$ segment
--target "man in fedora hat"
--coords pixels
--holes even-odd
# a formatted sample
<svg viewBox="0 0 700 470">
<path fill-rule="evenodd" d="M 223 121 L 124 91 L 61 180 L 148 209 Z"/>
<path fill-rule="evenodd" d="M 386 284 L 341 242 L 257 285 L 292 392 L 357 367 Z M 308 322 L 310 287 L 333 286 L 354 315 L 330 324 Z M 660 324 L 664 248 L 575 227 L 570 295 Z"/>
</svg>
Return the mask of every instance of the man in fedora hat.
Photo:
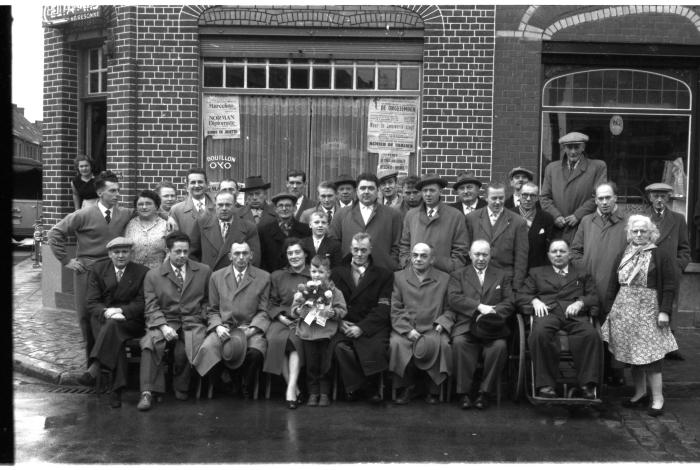
<svg viewBox="0 0 700 470">
<path fill-rule="evenodd" d="M 295 209 L 294 207 L 293 216 L 296 220 L 300 220 L 301 216 L 303 212 L 316 206 L 316 201 L 310 200 L 306 195 L 306 173 L 301 170 L 296 169 L 288 171 L 286 185 L 287 192 L 296 196 Z"/>
<path fill-rule="evenodd" d="M 239 216 L 254 223 L 259 227 L 271 221 L 276 220 L 276 213 L 273 207 L 267 203 L 267 190 L 271 186 L 269 182 L 266 183 L 261 176 L 249 176 L 244 181 L 244 187 L 242 190 L 245 194 L 245 206 L 239 210 Z"/>
<path fill-rule="evenodd" d="M 554 236 L 565 239 L 569 244 L 573 239 L 578 225 L 583 216 L 594 212 L 596 208 L 593 196 L 596 187 L 607 180 L 607 167 L 605 161 L 588 158 L 585 153 L 586 144 L 590 138 L 586 135 L 578 132 L 571 132 L 560 138 L 559 142 L 564 154 L 560 161 L 553 161 L 546 166 L 541 190 L 540 201 L 543 208 L 553 216 L 557 231 Z"/>
<path fill-rule="evenodd" d="M 673 191 L 672 186 L 664 183 L 653 183 L 645 187 L 646 196 L 650 206 L 645 209 L 644 214 L 650 217 L 659 230 L 660 236 L 655 243 L 659 249 L 666 251 L 671 257 L 676 259 L 675 267 L 676 281 L 676 290 L 671 318 L 671 329 L 675 327 L 675 318 L 677 318 L 678 300 L 678 292 L 682 274 L 691 259 L 691 253 L 689 241 L 687 224 L 683 215 L 673 211 L 668 207 Z M 683 356 L 676 350 L 666 355 L 666 359 L 683 360 Z"/>
<path fill-rule="evenodd" d="M 251 265 L 253 254 L 250 247 L 246 242 L 239 243 L 233 242 L 229 254 L 230 266 L 213 273 L 209 285 L 209 298 L 207 316 L 207 336 L 195 357 L 193 364 L 199 374 L 203 376 L 222 360 L 226 368 L 233 370 L 242 368 L 242 393 L 244 398 L 250 398 L 251 387 L 255 382 L 255 376 L 261 368 L 267 348 L 267 342 L 264 335 L 271 323 L 267 313 L 270 287 L 270 274 Z M 240 348 L 240 338 L 231 338 L 234 333 L 239 336 L 242 332 L 246 339 L 245 348 Z"/>
<path fill-rule="evenodd" d="M 439 387 L 447 377 L 452 368 L 452 353 L 449 342 L 449 337 L 454 315 L 448 310 L 447 291 L 450 275 L 433 267 L 434 259 L 433 250 L 427 243 L 416 243 L 411 250 L 411 264 L 395 274 L 391 303 L 391 314 L 390 357 L 389 370 L 395 374 L 394 382 L 400 391 L 395 401 L 396 404 L 407 404 L 410 400 L 413 389 L 419 379 L 419 373 L 424 371 L 428 378 L 426 402 L 435 405 L 438 401 Z"/>
<path fill-rule="evenodd" d="M 506 273 L 490 266 L 490 244 L 484 240 L 477 240 L 472 243 L 469 253 L 472 264 L 451 274 L 448 290 L 449 309 L 455 314 L 455 322 L 451 332 L 456 393 L 462 396 L 461 409 L 486 409 L 489 405 L 490 396 L 506 362 L 507 354 L 506 338 L 510 333 L 506 324 L 507 319 L 514 313 L 514 302 L 510 280 Z M 484 359 L 483 374 L 476 399 L 473 403 L 470 395 L 478 360 L 483 355 Z"/>
<path fill-rule="evenodd" d="M 123 344 L 129 339 L 142 337 L 144 330 L 144 303 L 143 282 L 148 268 L 140 264 L 132 262 L 132 240 L 122 237 L 116 237 L 106 244 L 109 259 L 98 261 L 93 265 L 89 275 L 86 303 L 95 337 L 95 343 L 90 354 L 91 363 L 88 371 L 79 378 L 79 384 L 92 385 L 104 367 L 114 372 L 109 401 L 111 407 L 116 408 L 121 406 L 121 389 L 127 385 L 127 359 Z"/>
<path fill-rule="evenodd" d="M 464 214 L 465 216 L 475 210 L 486 206 L 486 201 L 478 196 L 482 185 L 481 181 L 468 172 L 464 172 L 459 175 L 457 181 L 453 184 L 453 189 L 457 194 L 457 201 L 450 205 Z"/>
<path fill-rule="evenodd" d="M 409 175 L 403 179 L 402 188 L 402 196 L 403 200 L 399 209 L 404 219 L 409 210 L 421 205 L 422 201 L 422 193 L 416 186 L 421 179 L 415 175 Z"/>
<path fill-rule="evenodd" d="M 396 210 L 399 210 L 403 199 L 397 192 L 398 172 L 394 170 L 387 170 L 383 169 L 378 172 L 377 176 L 379 180 L 379 187 L 380 195 L 379 199 L 381 203 Z"/>
<path fill-rule="evenodd" d="M 262 253 L 261 254 L 261 267 L 265 270 L 270 273 L 287 265 L 286 253 L 284 253 L 283 248 L 284 240 L 289 237 L 304 238 L 311 235 L 311 230 L 308 224 L 304 224 L 293 218 L 296 196 L 292 193 L 279 193 L 273 197 L 272 201 L 275 207 L 276 217 L 274 221 L 270 221 L 264 224 L 259 226 L 259 234 Z"/>
<path fill-rule="evenodd" d="M 518 166 L 510 170 L 509 175 L 510 185 L 513 191 L 511 195 L 506 200 L 504 204 L 504 208 L 517 211 L 520 204 L 520 195 L 522 188 L 525 183 L 532 182 L 534 178 L 534 173 L 526 168 Z"/>
<path fill-rule="evenodd" d="M 210 213 L 214 213 L 214 204 L 212 198 L 207 194 L 208 186 L 208 181 L 205 168 L 190 168 L 187 173 L 185 179 L 188 195 L 186 199 L 173 205 L 169 213 L 168 224 L 170 231 L 180 231 L 186 234 L 190 237 L 198 219 L 199 219 Z"/>
<path fill-rule="evenodd" d="M 351 175 L 344 174 L 337 177 L 333 182 L 336 188 L 337 194 L 337 200 L 339 208 L 347 207 L 352 205 L 356 198 L 356 194 L 357 184 L 355 180 Z"/>
<path fill-rule="evenodd" d="M 435 260 L 434 267 L 448 273 L 465 266 L 468 252 L 468 238 L 464 217 L 460 211 L 441 202 L 441 190 L 446 187 L 448 181 L 435 174 L 428 174 L 423 176 L 416 186 L 421 191 L 423 202 L 419 207 L 410 210 L 404 218 L 402 234 L 400 244 L 400 266 L 405 267 L 410 261 L 410 248 L 420 241 L 433 246 L 432 255 Z"/>
</svg>

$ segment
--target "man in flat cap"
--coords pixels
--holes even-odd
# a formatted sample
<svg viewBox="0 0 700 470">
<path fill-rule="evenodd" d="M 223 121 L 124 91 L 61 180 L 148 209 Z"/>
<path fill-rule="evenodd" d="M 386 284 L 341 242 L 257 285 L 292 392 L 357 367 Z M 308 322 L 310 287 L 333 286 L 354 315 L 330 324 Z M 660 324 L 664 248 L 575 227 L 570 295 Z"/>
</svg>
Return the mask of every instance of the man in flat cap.
<svg viewBox="0 0 700 470">
<path fill-rule="evenodd" d="M 397 191 L 398 172 L 393 170 L 380 170 L 377 175 L 379 182 L 380 195 L 379 199 L 381 203 L 396 210 L 400 210 L 402 198 Z"/>
<path fill-rule="evenodd" d="M 93 266 L 89 274 L 86 303 L 95 337 L 95 343 L 90 354 L 90 365 L 87 372 L 77 381 L 84 385 L 93 385 L 102 368 L 111 370 L 113 375 L 109 400 L 110 407 L 116 408 L 121 406 L 121 391 L 127 384 L 127 361 L 124 344 L 129 339 L 142 337 L 145 328 L 144 317 L 144 295 L 143 284 L 148 268 L 140 264 L 131 261 L 133 241 L 123 237 L 117 237 L 106 243 L 109 259 L 97 261 Z"/>
<path fill-rule="evenodd" d="M 669 185 L 664 183 L 654 183 L 647 186 L 645 190 L 650 206 L 645 210 L 644 214 L 650 217 L 659 230 L 660 236 L 655 243 L 659 249 L 667 252 L 669 256 L 676 259 L 675 269 L 676 279 L 676 290 L 671 321 L 673 329 L 674 318 L 677 318 L 678 298 L 678 291 L 682 274 L 691 259 L 691 254 L 686 221 L 683 215 L 671 210 L 667 207 L 674 189 Z M 676 360 L 684 359 L 677 350 L 665 356 L 669 359 Z"/>
<path fill-rule="evenodd" d="M 208 181 L 205 168 L 190 168 L 187 173 L 185 179 L 188 195 L 186 199 L 173 205 L 170 211 L 168 221 L 168 227 L 170 231 L 180 231 L 186 234 L 190 237 L 198 219 L 203 217 L 207 214 L 214 212 L 214 203 L 211 197 L 207 194 L 208 188 Z"/>
<path fill-rule="evenodd" d="M 337 177 L 333 182 L 336 188 L 337 194 L 337 201 L 339 208 L 347 207 L 352 205 L 356 198 L 356 193 L 357 185 L 355 180 L 351 175 L 344 174 Z"/>
<path fill-rule="evenodd" d="M 276 212 L 273 206 L 267 204 L 267 190 L 271 186 L 269 182 L 266 183 L 261 176 L 249 176 L 244 181 L 244 187 L 242 190 L 245 194 L 245 206 L 238 211 L 239 217 L 255 223 L 259 227 L 277 219 Z"/>
<path fill-rule="evenodd" d="M 556 230 L 555 237 L 562 238 L 570 244 L 576 232 L 577 227 L 581 219 L 586 215 L 595 211 L 596 207 L 593 196 L 595 187 L 607 180 L 607 167 L 604 161 L 588 158 L 585 154 L 585 146 L 589 139 L 587 135 L 577 132 L 571 132 L 560 138 L 558 143 L 563 147 L 564 155 L 560 161 L 553 161 L 547 165 L 541 191 L 540 200 L 541 206 L 554 217 Z"/>
<path fill-rule="evenodd" d="M 407 266 L 410 262 L 410 248 L 420 241 L 433 246 L 434 267 L 448 273 L 452 272 L 466 265 L 466 260 L 468 256 L 468 238 L 464 216 L 460 211 L 441 202 L 441 190 L 446 187 L 448 181 L 435 174 L 428 174 L 423 176 L 415 187 L 421 191 L 423 203 L 417 207 L 408 211 L 404 219 L 399 254 L 401 268 Z"/>
<path fill-rule="evenodd" d="M 479 198 L 479 193 L 482 185 L 481 181 L 468 172 L 464 172 L 459 175 L 457 181 L 453 184 L 453 189 L 457 194 L 457 201 L 449 205 L 466 215 L 475 210 L 487 206 L 486 200 Z"/>
<path fill-rule="evenodd" d="M 516 167 L 510 170 L 509 175 L 510 185 L 513 191 L 511 195 L 505 200 L 504 207 L 507 209 L 516 209 L 516 213 L 520 203 L 520 196 L 522 188 L 525 183 L 532 182 L 534 178 L 534 173 L 528 169 L 523 167 Z"/>
<path fill-rule="evenodd" d="M 276 219 L 259 226 L 259 233 L 261 249 L 261 268 L 271 273 L 276 270 L 284 267 L 287 263 L 286 254 L 283 250 L 284 239 L 291 237 L 295 237 L 300 239 L 311 236 L 311 230 L 308 224 L 304 224 L 293 218 L 296 199 L 295 194 L 282 192 L 272 197 L 272 201 L 275 207 L 276 215 Z"/>
</svg>

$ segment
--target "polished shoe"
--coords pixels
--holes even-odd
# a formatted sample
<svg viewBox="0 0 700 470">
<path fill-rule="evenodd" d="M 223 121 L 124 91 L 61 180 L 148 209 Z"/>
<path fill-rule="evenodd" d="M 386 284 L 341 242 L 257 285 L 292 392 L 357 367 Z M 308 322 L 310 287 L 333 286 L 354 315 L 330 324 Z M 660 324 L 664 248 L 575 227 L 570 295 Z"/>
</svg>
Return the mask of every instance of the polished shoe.
<svg viewBox="0 0 700 470">
<path fill-rule="evenodd" d="M 288 409 L 292 410 L 297 409 L 298 405 L 297 401 L 295 400 L 286 400 L 286 405 Z"/>
<path fill-rule="evenodd" d="M 475 408 L 480 410 L 484 410 L 488 408 L 490 404 L 488 395 L 485 393 L 479 393 L 476 400 L 475 399 L 474 406 Z"/>
<path fill-rule="evenodd" d="M 380 392 L 376 392 L 368 399 L 369 403 L 374 404 L 380 404 L 384 401 L 379 393 Z"/>
<path fill-rule="evenodd" d="M 96 385 L 96 378 L 92 376 L 89 372 L 88 373 L 87 371 L 82 374 L 76 379 L 79 384 L 83 386 L 92 387 Z"/>
<path fill-rule="evenodd" d="M 318 402 L 318 406 L 321 407 L 326 407 L 330 405 L 330 399 L 328 395 L 326 394 L 321 394 Z"/>
<path fill-rule="evenodd" d="M 189 399 L 188 393 L 182 392 L 175 390 L 174 394 L 176 399 L 181 401 L 185 401 Z"/>
<path fill-rule="evenodd" d="M 648 415 L 652 417 L 657 417 L 663 415 L 664 413 L 663 404 L 661 408 L 656 408 L 650 407 L 647 412 Z"/>
<path fill-rule="evenodd" d="M 310 394 L 307 402 L 307 406 L 314 407 L 318 406 L 319 404 L 319 395 L 317 394 Z"/>
<path fill-rule="evenodd" d="M 302 405 L 307 402 L 305 401 L 307 400 L 305 394 L 301 392 L 300 392 L 297 397 L 297 403 L 298 405 Z"/>
<path fill-rule="evenodd" d="M 394 401 L 395 404 L 399 405 L 403 405 L 408 404 L 411 400 L 411 389 L 410 387 L 406 387 L 399 393 Z"/>
<path fill-rule="evenodd" d="M 649 395 L 644 395 L 638 399 L 634 401 L 632 399 L 628 399 L 622 402 L 621 405 L 622 407 L 631 409 L 638 408 L 644 408 L 649 406 L 651 401 Z"/>
<path fill-rule="evenodd" d="M 425 403 L 432 405 L 438 404 L 439 402 L 439 400 L 438 395 L 428 393 L 425 398 Z"/>
<path fill-rule="evenodd" d="M 670 360 L 680 361 L 684 361 L 685 359 L 683 355 L 677 350 L 669 352 L 665 355 L 665 359 Z"/>
<path fill-rule="evenodd" d="M 592 400 L 596 398 L 596 394 L 595 385 L 591 383 L 592 384 L 587 384 L 581 387 L 582 398 L 590 400 Z"/>
<path fill-rule="evenodd" d="M 152 400 L 153 400 L 151 392 L 145 391 L 147 392 L 142 392 L 141 395 L 140 399 L 137 405 L 137 409 L 140 411 L 146 411 L 152 408 Z"/>
<path fill-rule="evenodd" d="M 109 396 L 109 406 L 112 408 L 120 408 L 122 404 L 121 397 L 121 390 L 112 390 Z"/>
<path fill-rule="evenodd" d="M 552 399 L 553 398 L 557 398 L 557 395 L 554 389 L 550 386 L 543 386 L 545 387 L 540 387 L 538 391 L 538 396 L 542 398 Z"/>
<path fill-rule="evenodd" d="M 474 405 L 472 401 L 468 395 L 466 394 L 465 393 L 462 399 L 460 407 L 462 410 L 466 410 L 471 409 Z"/>
</svg>

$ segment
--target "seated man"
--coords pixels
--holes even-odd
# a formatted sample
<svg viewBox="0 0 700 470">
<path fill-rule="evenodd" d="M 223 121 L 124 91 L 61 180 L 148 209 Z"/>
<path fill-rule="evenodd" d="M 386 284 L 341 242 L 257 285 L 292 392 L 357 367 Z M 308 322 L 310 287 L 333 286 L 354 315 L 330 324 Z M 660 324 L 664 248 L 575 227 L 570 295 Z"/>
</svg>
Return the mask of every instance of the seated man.
<svg viewBox="0 0 700 470">
<path fill-rule="evenodd" d="M 454 357 L 454 371 L 457 394 L 462 395 L 461 408 L 468 409 L 474 406 L 478 409 L 486 409 L 489 404 L 489 398 L 505 364 L 508 356 L 506 338 L 510 333 L 505 321 L 515 311 L 510 279 L 504 272 L 490 266 L 490 244 L 484 240 L 477 240 L 472 243 L 469 253 L 472 264 L 452 273 L 448 288 L 449 309 L 455 314 L 455 323 L 452 329 L 452 345 Z M 482 350 L 484 357 L 483 375 L 476 400 L 473 404 L 470 395 L 474 376 Z"/>
<path fill-rule="evenodd" d="M 106 243 L 109 259 L 96 262 L 89 274 L 86 304 L 90 316 L 95 342 L 90 354 L 91 363 L 88 370 L 79 380 L 81 384 L 92 385 L 103 367 L 114 371 L 109 401 L 110 407 L 117 408 L 121 406 L 121 390 L 127 385 L 127 361 L 124 344 L 129 339 L 142 337 L 144 330 L 144 297 L 143 284 L 148 268 L 140 264 L 131 261 L 133 241 L 122 237 L 117 237 Z"/>
<path fill-rule="evenodd" d="M 419 370 L 425 371 L 429 377 L 426 403 L 437 404 L 440 385 L 451 371 L 452 354 L 449 342 L 450 329 L 453 323 L 453 314 L 447 310 L 447 289 L 450 275 L 433 267 L 435 258 L 431 246 L 420 242 L 415 244 L 411 251 L 411 263 L 402 271 L 395 273 L 391 304 L 391 317 L 392 331 L 390 337 L 390 359 L 389 370 L 395 374 L 394 382 L 401 390 L 395 401 L 396 405 L 410 402 L 412 391 L 416 383 Z"/>
<path fill-rule="evenodd" d="M 137 407 L 141 411 L 146 411 L 151 408 L 153 400 L 152 393 L 165 393 L 164 369 L 161 365 L 167 342 L 174 347 L 173 384 L 176 400 L 187 400 L 190 383 L 192 361 L 203 341 L 206 333 L 205 313 L 208 296 L 208 287 L 211 270 L 207 265 L 189 260 L 190 238 L 182 232 L 176 231 L 166 236 L 165 241 L 168 254 L 163 264 L 147 273 L 144 282 L 146 332 L 140 343 L 142 351 L 140 367 L 141 397 Z"/>
<path fill-rule="evenodd" d="M 226 341 L 230 341 L 235 329 L 243 330 L 246 340 L 246 347 L 243 360 L 239 357 L 233 357 L 224 361 L 226 368 L 243 370 L 243 385 L 241 391 L 244 398 L 250 398 L 251 390 L 247 387 L 255 383 L 255 376 L 262 365 L 267 348 L 267 341 L 264 335 L 271 323 L 267 314 L 270 285 L 270 274 L 252 265 L 253 253 L 246 242 L 232 244 L 229 256 L 232 262 L 231 266 L 220 270 L 213 274 L 209 283 L 208 334 L 196 356 L 193 364 L 200 375 L 204 376 L 214 366 L 223 360 L 222 350 Z"/>
<path fill-rule="evenodd" d="M 533 268 L 516 297 L 517 304 L 524 313 L 534 312 L 535 318 L 528 342 L 535 370 L 535 386 L 539 396 L 543 398 L 556 398 L 555 387 L 559 364 L 560 344 L 556 335 L 559 330 L 564 330 L 569 336 L 569 343 L 583 397 L 592 400 L 595 396 L 595 388 L 599 381 L 599 367 L 602 345 L 600 336 L 586 315 L 589 308 L 598 304 L 598 298 L 594 281 L 590 275 L 569 263 L 570 254 L 568 245 L 566 241 L 559 239 L 551 243 L 547 253 L 552 266 L 542 266 Z"/>
</svg>

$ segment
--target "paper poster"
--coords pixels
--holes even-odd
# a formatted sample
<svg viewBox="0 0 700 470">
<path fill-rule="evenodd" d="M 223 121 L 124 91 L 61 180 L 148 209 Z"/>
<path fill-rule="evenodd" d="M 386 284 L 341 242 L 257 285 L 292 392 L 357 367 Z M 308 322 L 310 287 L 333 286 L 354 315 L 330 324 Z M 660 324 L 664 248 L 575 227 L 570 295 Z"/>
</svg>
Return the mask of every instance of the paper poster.
<svg viewBox="0 0 700 470">
<path fill-rule="evenodd" d="M 240 138 L 240 126 L 239 97 L 226 95 L 206 95 L 204 102 L 203 118 L 204 128 L 204 137 L 211 137 L 215 139 L 231 139 Z"/>
<path fill-rule="evenodd" d="M 391 151 L 415 152 L 416 129 L 418 113 L 419 99 L 414 99 L 376 99 L 369 102 L 368 121 L 368 144 L 367 151 L 372 152 Z"/>
<path fill-rule="evenodd" d="M 377 175 L 383 170 L 389 170 L 398 172 L 398 176 L 404 176 L 408 175 L 409 161 L 409 152 L 399 151 L 389 151 L 383 150 L 379 152 L 377 171 Z"/>
</svg>

